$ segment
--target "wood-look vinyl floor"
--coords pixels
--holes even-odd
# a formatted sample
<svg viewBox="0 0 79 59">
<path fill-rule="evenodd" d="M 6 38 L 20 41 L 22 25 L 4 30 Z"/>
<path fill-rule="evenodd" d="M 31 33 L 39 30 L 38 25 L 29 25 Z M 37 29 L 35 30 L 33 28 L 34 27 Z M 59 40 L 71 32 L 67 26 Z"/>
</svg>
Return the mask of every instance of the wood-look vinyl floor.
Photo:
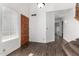
<svg viewBox="0 0 79 59">
<path fill-rule="evenodd" d="M 9 54 L 8 56 L 66 56 L 66 55 L 62 49 L 59 49 L 60 47 L 59 46 L 58 47 L 56 46 L 55 42 L 51 42 L 46 44 L 43 43 L 30 42 L 27 48 L 27 46 L 24 46 L 24 47 L 17 49 L 17 50 Z M 59 48 L 58 48 L 59 47 Z"/>
</svg>

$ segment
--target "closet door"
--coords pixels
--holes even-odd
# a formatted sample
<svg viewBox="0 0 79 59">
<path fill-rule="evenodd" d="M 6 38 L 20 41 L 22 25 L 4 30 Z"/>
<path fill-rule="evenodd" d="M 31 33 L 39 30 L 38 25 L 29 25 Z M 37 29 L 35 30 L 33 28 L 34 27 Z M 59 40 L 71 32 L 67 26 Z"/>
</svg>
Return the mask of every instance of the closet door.
<svg viewBox="0 0 79 59">
<path fill-rule="evenodd" d="M 21 15 L 21 46 L 26 45 L 24 44 L 28 45 L 29 39 L 29 21 L 28 17 L 27 17 L 23 15 Z"/>
</svg>

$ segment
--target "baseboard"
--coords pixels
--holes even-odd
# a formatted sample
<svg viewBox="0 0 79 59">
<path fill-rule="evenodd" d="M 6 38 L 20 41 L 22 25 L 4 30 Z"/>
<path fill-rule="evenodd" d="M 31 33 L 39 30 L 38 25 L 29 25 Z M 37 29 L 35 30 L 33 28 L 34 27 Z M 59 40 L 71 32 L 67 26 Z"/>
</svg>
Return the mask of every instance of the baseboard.
<svg viewBox="0 0 79 59">
<path fill-rule="evenodd" d="M 31 41 L 29 42 L 38 43 L 46 44 L 49 43 L 54 42 L 56 41 L 44 42 L 39 42 Z"/>
<path fill-rule="evenodd" d="M 52 41 L 46 41 L 46 43 L 55 42 L 55 40 L 50 40 Z"/>
<path fill-rule="evenodd" d="M 34 41 L 28 41 L 31 42 L 40 43 L 44 43 L 46 42 Z"/>
</svg>

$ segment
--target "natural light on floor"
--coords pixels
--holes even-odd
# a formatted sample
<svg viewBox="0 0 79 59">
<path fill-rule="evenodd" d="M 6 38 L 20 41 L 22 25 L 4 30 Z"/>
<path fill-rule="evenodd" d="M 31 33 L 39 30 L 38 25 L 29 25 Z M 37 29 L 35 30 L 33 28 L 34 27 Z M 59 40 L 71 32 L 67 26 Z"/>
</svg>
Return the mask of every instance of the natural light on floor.
<svg viewBox="0 0 79 59">
<path fill-rule="evenodd" d="M 11 36 L 6 36 L 2 38 L 2 41 L 3 43 L 8 41 L 13 40 L 18 38 L 18 35 L 9 35 Z"/>
<path fill-rule="evenodd" d="M 33 56 L 35 54 L 31 53 L 27 56 Z"/>
</svg>

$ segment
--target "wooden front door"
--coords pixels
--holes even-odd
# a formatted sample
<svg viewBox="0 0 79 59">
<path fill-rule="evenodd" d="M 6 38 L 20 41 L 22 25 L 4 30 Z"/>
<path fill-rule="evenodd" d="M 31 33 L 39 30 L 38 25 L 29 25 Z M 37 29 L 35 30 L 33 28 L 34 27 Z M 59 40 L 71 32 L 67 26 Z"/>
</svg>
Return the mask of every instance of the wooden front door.
<svg viewBox="0 0 79 59">
<path fill-rule="evenodd" d="M 29 40 L 29 18 L 23 15 L 21 15 L 21 46 L 27 44 L 28 44 Z"/>
</svg>

